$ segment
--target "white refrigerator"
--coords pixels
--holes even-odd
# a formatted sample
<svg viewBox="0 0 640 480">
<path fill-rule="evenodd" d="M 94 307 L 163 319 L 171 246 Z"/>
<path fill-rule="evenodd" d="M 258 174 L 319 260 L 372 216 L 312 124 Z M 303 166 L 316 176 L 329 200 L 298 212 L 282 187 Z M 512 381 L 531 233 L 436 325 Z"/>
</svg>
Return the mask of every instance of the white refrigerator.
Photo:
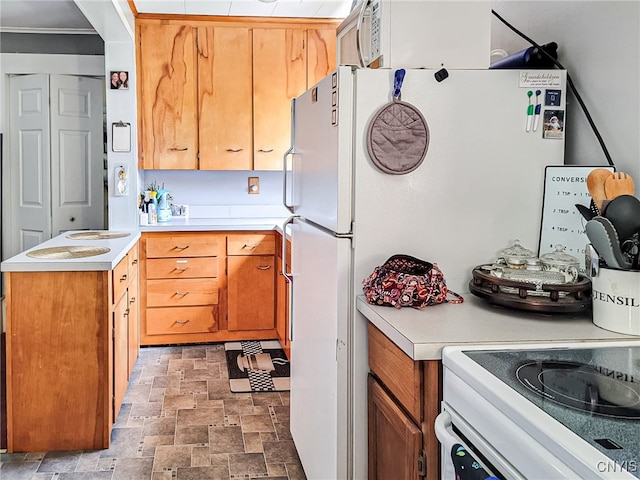
<svg viewBox="0 0 640 480">
<path fill-rule="evenodd" d="M 356 310 L 355 297 L 362 294 L 362 280 L 393 254 L 404 253 L 438 264 L 451 290 L 466 295 L 474 266 L 494 260 L 498 251 L 518 239 L 523 246 L 536 250 L 538 244 L 545 165 L 563 165 L 566 82 L 565 71 L 475 70 L 452 70 L 446 79 L 438 81 L 434 70 L 406 70 L 400 98 L 420 110 L 428 125 L 429 143 L 424 161 L 411 173 L 396 175 L 383 172 L 370 160 L 366 146 L 367 126 L 378 109 L 393 99 L 394 70 L 339 68 L 292 102 L 292 144 L 285 167 L 285 202 L 293 214 L 290 227 L 292 243 L 291 288 L 291 432 L 308 480 L 367 479 L 367 354 L 366 319 Z M 561 128 L 547 131 L 553 115 L 561 122 Z M 536 110 L 541 113 L 536 130 L 533 122 Z M 456 308 L 448 305 L 428 308 Z"/>
</svg>

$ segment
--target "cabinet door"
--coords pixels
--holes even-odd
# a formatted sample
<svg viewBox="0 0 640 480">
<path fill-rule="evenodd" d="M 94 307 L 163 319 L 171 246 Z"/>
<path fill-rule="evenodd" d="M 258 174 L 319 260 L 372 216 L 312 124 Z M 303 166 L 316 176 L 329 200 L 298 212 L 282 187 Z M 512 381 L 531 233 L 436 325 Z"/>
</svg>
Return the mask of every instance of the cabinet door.
<svg viewBox="0 0 640 480">
<path fill-rule="evenodd" d="M 306 31 L 301 29 L 267 29 L 253 28 L 253 34 L 254 144 L 254 170 L 282 170 L 283 155 L 290 145 L 291 123 L 291 100 L 305 91 L 307 66 L 305 42 Z"/>
<path fill-rule="evenodd" d="M 130 282 L 127 293 L 128 305 L 128 353 L 128 377 L 130 378 L 132 372 L 139 353 L 140 336 L 139 315 L 139 288 L 138 277 L 136 274 Z"/>
<path fill-rule="evenodd" d="M 418 461 L 422 447 L 422 434 L 420 430 L 376 381 L 373 377 L 369 376 L 368 383 L 369 390 L 368 395 L 368 453 L 369 457 L 368 470 L 368 476 L 369 480 L 394 478 L 400 480 L 419 480 Z"/>
<path fill-rule="evenodd" d="M 326 28 L 324 29 L 311 29 L 307 31 L 308 56 L 307 67 L 307 87 L 309 88 L 317 83 L 336 68 L 336 28 Z"/>
<path fill-rule="evenodd" d="M 197 117 L 196 31 L 193 27 L 185 25 L 171 25 L 161 22 L 151 24 L 145 23 L 140 24 L 139 69 L 138 81 L 140 85 L 141 98 L 139 102 L 141 122 L 139 139 L 141 147 L 142 169 L 197 169 L 198 138 Z"/>
<path fill-rule="evenodd" d="M 252 156 L 252 52 L 250 28 L 241 27 L 216 27 L 198 27 L 198 69 L 200 169 L 215 170 L 251 170 L 253 165 Z"/>
<path fill-rule="evenodd" d="M 275 256 L 231 256 L 227 258 L 228 264 L 228 330 L 253 330 L 274 329 L 275 325 Z"/>
<path fill-rule="evenodd" d="M 129 334 L 128 327 L 128 318 L 129 312 L 127 295 L 124 295 L 117 304 L 114 310 L 113 317 L 113 384 L 114 408 L 113 417 L 114 423 L 117 418 L 127 387 L 129 375 L 128 362 L 128 338 Z"/>
</svg>

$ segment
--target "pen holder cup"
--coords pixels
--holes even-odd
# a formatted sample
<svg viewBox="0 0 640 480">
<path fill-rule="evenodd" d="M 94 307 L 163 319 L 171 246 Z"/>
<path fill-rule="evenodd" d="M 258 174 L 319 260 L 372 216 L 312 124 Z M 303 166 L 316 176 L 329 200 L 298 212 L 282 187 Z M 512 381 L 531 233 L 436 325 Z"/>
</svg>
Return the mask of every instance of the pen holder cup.
<svg viewBox="0 0 640 480">
<path fill-rule="evenodd" d="M 592 277 L 592 299 L 593 323 L 602 328 L 619 333 L 640 336 L 640 270 L 623 270 L 600 267 L 596 276 Z"/>
</svg>

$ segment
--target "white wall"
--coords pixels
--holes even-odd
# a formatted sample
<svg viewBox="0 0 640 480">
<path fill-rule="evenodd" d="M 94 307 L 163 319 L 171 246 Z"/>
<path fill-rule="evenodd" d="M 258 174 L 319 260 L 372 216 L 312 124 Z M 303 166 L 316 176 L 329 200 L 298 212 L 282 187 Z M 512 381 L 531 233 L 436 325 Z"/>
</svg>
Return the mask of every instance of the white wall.
<svg viewBox="0 0 640 480">
<path fill-rule="evenodd" d="M 566 68 L 592 117 L 618 170 L 632 174 L 640 190 L 640 2 L 636 0 L 628 1 L 537 1 L 494 0 L 493 9 L 513 25 L 540 45 L 554 41 L 558 44 L 558 61 Z M 607 161 L 591 129 L 574 96 L 570 93 L 567 99 L 566 130 L 566 164 L 606 165 Z M 492 21 L 492 48 L 502 48 L 511 54 L 530 46 L 494 17 Z"/>
<path fill-rule="evenodd" d="M 282 205 L 282 171 L 174 171 L 158 170 L 148 170 L 143 172 L 143 178 L 141 189 L 154 182 L 160 186 L 164 185 L 174 198 L 173 202 L 178 204 L 199 205 Z M 260 194 L 248 194 L 248 177 L 258 177 L 260 181 Z"/>
<path fill-rule="evenodd" d="M 135 64 L 135 48 L 133 41 L 123 42 L 105 41 L 105 76 L 107 84 L 106 97 L 107 114 L 108 166 L 108 225 L 110 230 L 137 229 L 138 223 L 137 202 L 140 182 L 137 167 L 137 106 Z M 127 152 L 113 152 L 112 139 L 113 124 L 120 122 L 129 123 L 131 127 L 131 150 Z M 128 171 L 129 194 L 125 196 L 115 196 L 115 169 L 121 165 L 126 167 Z M 109 89 L 110 71 L 124 71 L 129 72 L 129 90 L 113 90 Z"/>
</svg>

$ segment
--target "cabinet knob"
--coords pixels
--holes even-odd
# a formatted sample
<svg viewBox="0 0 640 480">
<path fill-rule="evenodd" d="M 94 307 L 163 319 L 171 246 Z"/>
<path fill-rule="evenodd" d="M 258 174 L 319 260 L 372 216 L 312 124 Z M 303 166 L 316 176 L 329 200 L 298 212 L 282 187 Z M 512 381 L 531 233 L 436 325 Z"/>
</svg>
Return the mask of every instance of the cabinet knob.
<svg viewBox="0 0 640 480">
<path fill-rule="evenodd" d="M 271 268 L 271 265 L 259 265 L 258 267 L 257 265 L 257 269 L 262 270 L 267 270 Z"/>
<path fill-rule="evenodd" d="M 175 320 L 175 323 L 183 325 L 188 323 L 191 321 L 188 319 L 183 321 L 179 320 Z"/>
<path fill-rule="evenodd" d="M 127 277 L 127 275 L 125 274 L 120 277 L 120 282 L 126 281 Z"/>
</svg>

